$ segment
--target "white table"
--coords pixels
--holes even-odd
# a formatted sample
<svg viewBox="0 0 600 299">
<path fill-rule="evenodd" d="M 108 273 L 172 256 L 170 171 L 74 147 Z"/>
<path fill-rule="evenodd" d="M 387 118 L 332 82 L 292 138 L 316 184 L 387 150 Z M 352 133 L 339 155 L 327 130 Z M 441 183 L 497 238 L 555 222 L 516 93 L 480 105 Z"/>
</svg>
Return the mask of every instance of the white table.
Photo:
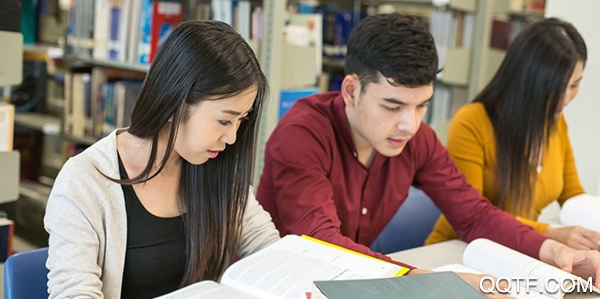
<svg viewBox="0 0 600 299">
<path fill-rule="evenodd" d="M 397 261 L 405 263 L 423 269 L 431 269 L 445 265 L 455 263 L 462 264 L 462 255 L 467 245 L 464 241 L 458 240 L 451 240 L 435 244 L 406 250 L 390 254 L 388 256 Z"/>
</svg>

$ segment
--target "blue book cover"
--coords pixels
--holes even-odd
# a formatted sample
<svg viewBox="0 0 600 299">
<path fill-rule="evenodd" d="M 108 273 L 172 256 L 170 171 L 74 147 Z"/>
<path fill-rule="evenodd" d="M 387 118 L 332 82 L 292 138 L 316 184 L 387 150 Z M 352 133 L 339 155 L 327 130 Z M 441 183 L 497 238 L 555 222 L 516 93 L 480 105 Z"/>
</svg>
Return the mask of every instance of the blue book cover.
<svg viewBox="0 0 600 299">
<path fill-rule="evenodd" d="M 282 90 L 280 93 L 280 99 L 279 114 L 278 119 L 281 119 L 284 115 L 293 105 L 297 100 L 320 92 L 318 88 L 306 88 L 304 89 Z"/>
</svg>

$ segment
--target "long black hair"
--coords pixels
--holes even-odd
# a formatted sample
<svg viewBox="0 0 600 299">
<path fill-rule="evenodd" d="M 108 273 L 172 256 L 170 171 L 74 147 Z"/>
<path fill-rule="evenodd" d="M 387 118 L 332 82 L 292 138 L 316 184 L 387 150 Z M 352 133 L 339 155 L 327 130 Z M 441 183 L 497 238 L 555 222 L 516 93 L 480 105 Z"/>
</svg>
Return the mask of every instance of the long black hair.
<svg viewBox="0 0 600 299">
<path fill-rule="evenodd" d="M 177 26 L 163 42 L 148 72 L 132 113 L 128 133 L 152 142 L 150 157 L 145 168 L 139 175 L 127 180 L 112 180 L 124 184 L 138 184 L 152 179 L 163 169 L 173 149 L 179 125 L 187 116 L 187 110 L 203 101 L 224 99 L 238 94 L 250 88 L 256 88 L 257 95 L 246 121 L 242 122 L 237 132 L 236 142 L 216 157 L 198 166 L 183 160 L 177 198 L 179 210 L 182 214 L 186 237 L 186 268 L 182 283 L 184 285 L 207 279 L 217 280 L 228 265 L 240 241 L 242 217 L 246 206 L 253 170 L 253 159 L 255 152 L 259 117 L 268 87 L 267 81 L 252 50 L 245 40 L 227 24 L 217 21 L 186 21 Z M 171 122 L 166 150 L 161 161 L 157 161 L 159 132 Z M 158 170 L 152 173 L 153 165 L 158 162 Z"/>
<path fill-rule="evenodd" d="M 584 40 L 572 25 L 555 18 L 550 18 L 535 22 L 524 29 L 516 38 L 507 51 L 506 56 L 492 80 L 474 100 L 483 104 L 494 128 L 496 145 L 497 202 L 498 206 L 514 214 L 526 217 L 530 215 L 537 174 L 536 170 L 545 146 L 556 125 L 555 111 L 560 107 L 576 64 L 587 60 L 587 50 Z"/>
</svg>

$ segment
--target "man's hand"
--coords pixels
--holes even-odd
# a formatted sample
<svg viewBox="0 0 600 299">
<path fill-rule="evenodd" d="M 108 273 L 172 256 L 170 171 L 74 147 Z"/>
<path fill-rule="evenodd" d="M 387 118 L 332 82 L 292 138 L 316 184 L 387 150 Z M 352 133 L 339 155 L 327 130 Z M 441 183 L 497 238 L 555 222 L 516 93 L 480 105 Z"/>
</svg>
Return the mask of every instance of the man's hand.
<svg viewBox="0 0 600 299">
<path fill-rule="evenodd" d="M 548 227 L 545 233 L 546 236 L 552 239 L 562 243 L 566 245 L 575 249 L 592 250 L 600 250 L 600 233 L 578 226 L 571 226 L 567 227 Z"/>
<path fill-rule="evenodd" d="M 498 289 L 503 290 L 508 288 L 509 284 L 505 281 L 501 281 L 499 285 L 494 288 L 494 294 L 489 294 L 483 293 L 480 287 L 480 283 L 484 277 L 490 277 L 496 281 L 498 280 L 493 277 L 494 276 L 477 274 L 465 273 L 455 273 L 464 280 L 471 286 L 480 292 L 484 294 L 487 298 L 494 299 L 513 299 L 515 298 L 501 293 L 496 290 Z M 435 273 L 430 270 L 418 269 L 414 269 L 407 273 L 410 275 L 416 275 L 420 274 Z M 487 278 L 482 285 L 483 289 L 488 289 L 492 288 L 491 282 Z"/>
<path fill-rule="evenodd" d="M 586 279 L 592 277 L 595 288 L 600 288 L 600 252 L 597 250 L 577 250 L 553 240 L 549 239 L 543 242 L 540 251 L 540 259 L 545 262 L 553 265 L 565 271 Z"/>
</svg>

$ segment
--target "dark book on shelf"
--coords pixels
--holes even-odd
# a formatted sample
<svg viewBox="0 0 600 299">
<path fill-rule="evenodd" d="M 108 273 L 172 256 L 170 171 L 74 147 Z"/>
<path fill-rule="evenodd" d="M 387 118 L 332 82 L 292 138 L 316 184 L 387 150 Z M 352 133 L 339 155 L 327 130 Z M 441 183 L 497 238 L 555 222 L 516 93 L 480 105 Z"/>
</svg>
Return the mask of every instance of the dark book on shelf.
<svg viewBox="0 0 600 299">
<path fill-rule="evenodd" d="M 14 222 L 6 217 L 0 217 L 0 262 L 5 262 L 8 257 L 12 254 L 14 229 Z"/>
</svg>

